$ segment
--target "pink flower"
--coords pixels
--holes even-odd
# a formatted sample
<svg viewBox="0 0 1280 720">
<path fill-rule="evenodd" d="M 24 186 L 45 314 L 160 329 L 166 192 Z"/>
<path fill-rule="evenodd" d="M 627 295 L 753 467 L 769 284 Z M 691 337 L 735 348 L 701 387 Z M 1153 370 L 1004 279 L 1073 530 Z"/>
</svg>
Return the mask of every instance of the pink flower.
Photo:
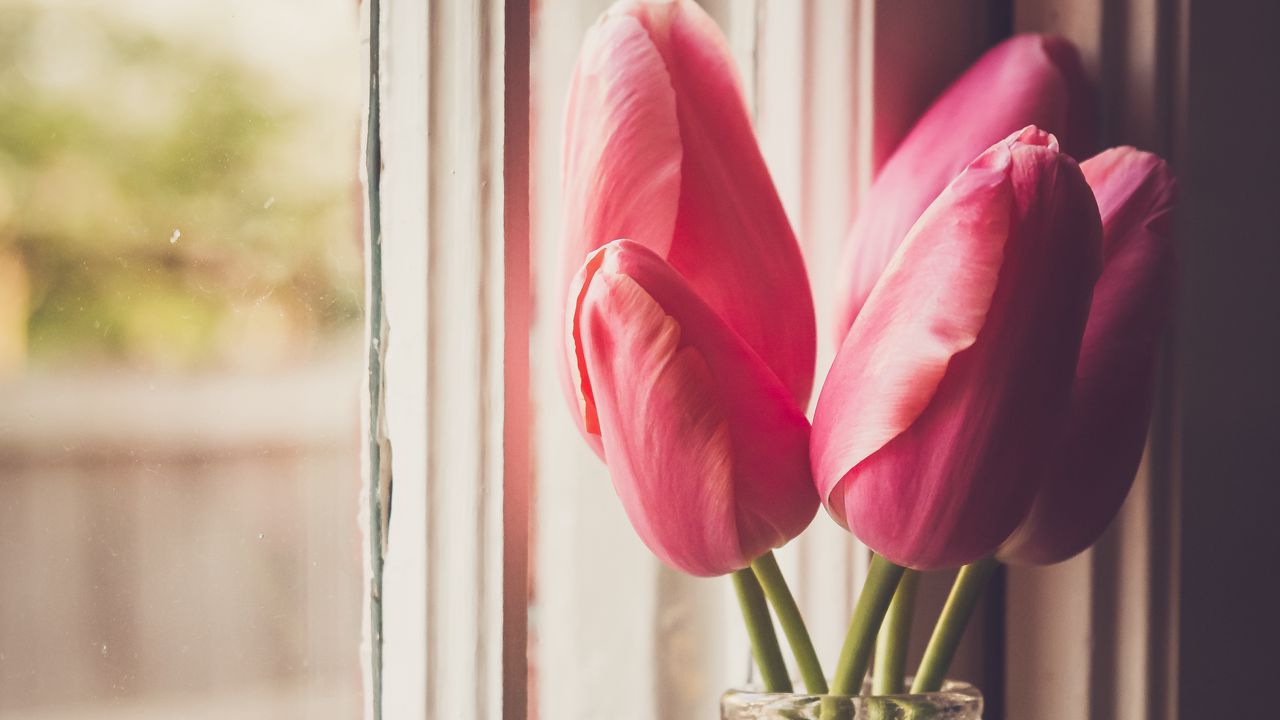
<svg viewBox="0 0 1280 720">
<path fill-rule="evenodd" d="M 1094 292 L 1076 371 L 1065 435 L 1059 449 L 1047 463 L 1048 477 L 1023 524 L 1000 550 L 1000 558 L 1010 562 L 1048 564 L 1064 560 L 1092 545 L 1114 518 L 1130 488 L 1142 455 L 1151 411 L 1155 371 L 1162 332 L 1169 318 L 1175 293 L 1176 265 L 1170 230 L 1176 184 L 1168 165 L 1155 155 L 1125 147 L 1108 150 L 1080 165 L 1097 199 L 1103 222 L 1103 270 Z"/>
<path fill-rule="evenodd" d="M 719 575 L 744 567 L 761 554 L 788 541 L 809 525 L 818 505 L 808 465 L 808 423 L 789 390 L 741 336 L 656 253 L 633 241 L 617 240 L 592 253 L 572 283 L 569 328 L 572 381 L 582 403 L 581 426 L 603 446 L 614 486 L 636 531 L 648 547 L 666 564 L 695 575 Z"/>
<path fill-rule="evenodd" d="M 564 186 L 563 302 L 567 302 L 568 282 L 592 250 L 618 238 L 628 238 L 658 254 L 688 282 L 700 297 L 778 378 L 798 407 L 806 405 L 812 388 L 815 351 L 814 312 L 802 256 L 758 148 L 726 42 L 710 18 L 691 0 L 652 2 L 625 0 L 614 5 L 588 32 L 572 80 L 565 127 Z M 570 401 L 576 404 L 566 357 L 562 357 L 562 375 Z M 604 452 L 597 436 L 584 433 L 598 453 Z"/>
<path fill-rule="evenodd" d="M 874 550 L 896 563 L 925 570 L 967 563 L 993 552 L 1023 520 L 1039 487 L 1045 459 L 1062 430 L 1091 292 L 1099 273 L 1101 228 L 1096 203 L 1078 166 L 1049 134 L 1029 126 L 992 146 L 957 176 L 916 222 L 880 278 L 839 351 L 818 400 L 811 440 L 811 458 L 819 494 L 829 513 Z"/>
<path fill-rule="evenodd" d="M 1078 158 L 1092 151 L 1094 105 L 1091 90 L 1074 47 L 1066 39 L 1040 35 L 1017 35 L 990 50 L 962 75 L 926 111 L 885 164 L 863 202 L 850 232 L 840 275 L 842 304 L 837 313 L 837 339 L 842 339 L 907 232 L 948 183 L 978 155 L 998 140 L 1030 124 L 1041 127 L 1061 138 L 1064 151 Z"/>
</svg>

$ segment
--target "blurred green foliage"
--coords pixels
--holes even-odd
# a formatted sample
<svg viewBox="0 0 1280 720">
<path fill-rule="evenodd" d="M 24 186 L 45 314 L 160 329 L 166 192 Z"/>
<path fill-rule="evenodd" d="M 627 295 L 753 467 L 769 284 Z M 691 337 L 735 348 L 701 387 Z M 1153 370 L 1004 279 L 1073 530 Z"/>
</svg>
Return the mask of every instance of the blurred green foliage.
<svg viewBox="0 0 1280 720">
<path fill-rule="evenodd" d="M 31 362 L 57 364 L 107 361 L 181 368 L 237 362 L 256 353 L 271 362 L 295 358 L 333 332 L 359 323 L 361 302 L 358 215 L 356 109 L 337 121 L 324 113 L 342 112 L 285 92 L 229 50 L 187 43 L 106 11 L 8 0 L 0 19 L 0 256 L 16 257 L 26 273 L 27 345 Z"/>
</svg>

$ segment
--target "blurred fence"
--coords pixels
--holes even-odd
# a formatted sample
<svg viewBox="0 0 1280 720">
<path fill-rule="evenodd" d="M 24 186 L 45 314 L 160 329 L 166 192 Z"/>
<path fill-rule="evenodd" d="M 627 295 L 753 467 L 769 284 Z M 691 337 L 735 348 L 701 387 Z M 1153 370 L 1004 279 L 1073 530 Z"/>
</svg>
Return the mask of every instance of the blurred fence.
<svg viewBox="0 0 1280 720">
<path fill-rule="evenodd" d="M 97 374 L 36 374 L 0 383 L 0 718 L 353 718 L 359 716 L 360 543 L 356 521 L 359 488 L 358 355 L 351 352 L 287 373 L 203 377 Z"/>
</svg>

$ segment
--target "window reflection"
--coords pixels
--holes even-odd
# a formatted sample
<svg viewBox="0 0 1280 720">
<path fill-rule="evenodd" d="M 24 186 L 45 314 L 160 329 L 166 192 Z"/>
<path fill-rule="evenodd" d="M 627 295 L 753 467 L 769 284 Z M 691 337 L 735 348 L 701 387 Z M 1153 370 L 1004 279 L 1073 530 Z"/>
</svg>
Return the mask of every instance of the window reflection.
<svg viewBox="0 0 1280 720">
<path fill-rule="evenodd" d="M 357 532 L 361 284 L 358 145 L 362 76 L 354 0 L 244 0 L 202 3 L 155 0 L 7 0 L 0 16 L 0 562 L 0 716 L 7 718 L 358 717 L 361 543 Z"/>
</svg>

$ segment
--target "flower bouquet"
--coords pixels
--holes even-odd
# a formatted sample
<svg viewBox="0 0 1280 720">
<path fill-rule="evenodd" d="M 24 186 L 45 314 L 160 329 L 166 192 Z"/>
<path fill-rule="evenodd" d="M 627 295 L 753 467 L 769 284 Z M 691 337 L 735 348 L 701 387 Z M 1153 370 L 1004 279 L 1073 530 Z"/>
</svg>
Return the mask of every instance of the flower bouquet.
<svg viewBox="0 0 1280 720">
<path fill-rule="evenodd" d="M 986 53 L 929 108 L 884 166 L 850 232 L 839 300 L 839 351 L 821 386 L 811 423 L 805 414 L 814 384 L 816 317 L 803 257 L 760 153 L 727 44 L 712 20 L 690 0 L 621 1 L 587 33 L 573 78 L 565 121 L 562 380 L 583 438 L 605 462 L 629 520 L 646 546 L 670 567 L 698 576 L 732 576 L 763 687 L 726 694 L 724 717 L 975 717 L 981 715 L 981 693 L 945 678 L 963 629 L 997 563 L 1058 563 L 1091 545 L 1116 515 L 1136 472 L 1149 419 L 1159 341 L 1172 301 L 1175 267 L 1169 231 L 1175 184 L 1168 166 L 1156 156 L 1123 146 L 1077 161 L 1091 150 L 1093 101 L 1075 49 L 1062 38 L 1017 35 Z M 773 553 L 808 527 L 819 505 L 874 552 L 834 673 L 825 673 Z M 910 685 L 906 684 L 905 641 L 919 572 L 962 568 Z M 771 605 L 792 651 L 805 694 L 795 696 L 769 611 Z M 865 681 L 875 651 L 875 680 Z"/>
</svg>

